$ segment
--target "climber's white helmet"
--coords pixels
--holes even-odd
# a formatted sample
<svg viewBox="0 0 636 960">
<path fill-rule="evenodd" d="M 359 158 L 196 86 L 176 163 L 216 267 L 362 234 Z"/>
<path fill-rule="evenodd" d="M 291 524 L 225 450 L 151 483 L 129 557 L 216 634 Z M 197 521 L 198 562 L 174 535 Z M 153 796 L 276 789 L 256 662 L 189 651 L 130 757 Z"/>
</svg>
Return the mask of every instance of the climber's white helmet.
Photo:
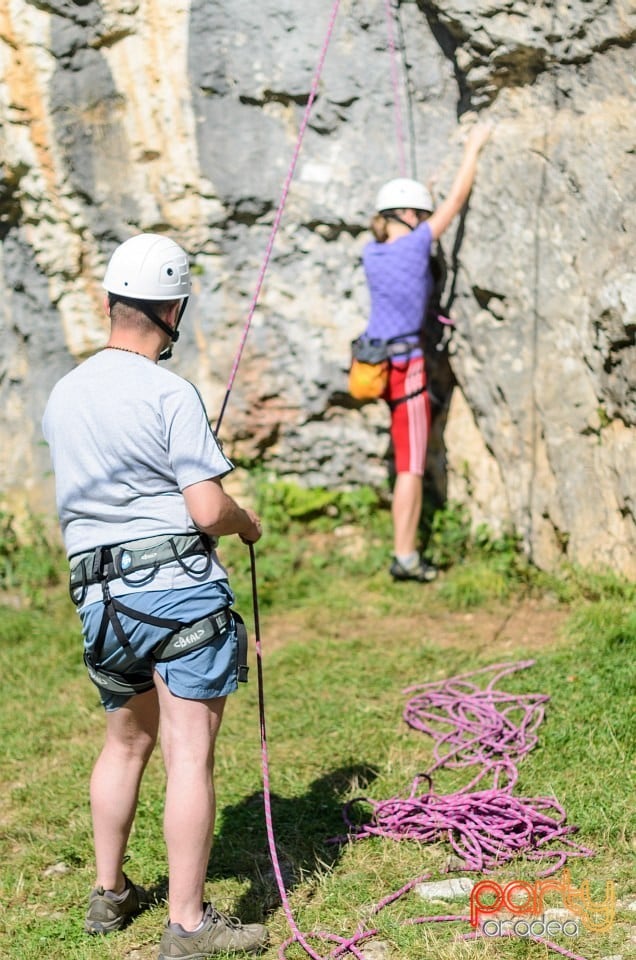
<svg viewBox="0 0 636 960">
<path fill-rule="evenodd" d="M 109 262 L 103 281 L 104 289 L 114 295 L 140 300 L 153 301 L 184 300 L 189 297 L 191 288 L 189 267 L 187 255 L 179 245 L 167 237 L 156 234 L 143 233 L 129 239 L 116 248 Z"/>
<path fill-rule="evenodd" d="M 420 182 L 407 178 L 396 178 L 383 185 L 377 194 L 376 207 L 377 212 L 401 209 L 412 209 L 418 211 L 433 212 L 433 203 L 430 193 Z"/>
</svg>

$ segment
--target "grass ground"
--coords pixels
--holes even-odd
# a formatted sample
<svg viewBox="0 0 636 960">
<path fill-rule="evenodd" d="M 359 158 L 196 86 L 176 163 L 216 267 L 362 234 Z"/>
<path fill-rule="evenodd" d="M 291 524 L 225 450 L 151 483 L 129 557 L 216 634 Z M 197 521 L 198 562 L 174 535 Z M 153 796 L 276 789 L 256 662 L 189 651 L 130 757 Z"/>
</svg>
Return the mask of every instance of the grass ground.
<svg viewBox="0 0 636 960">
<path fill-rule="evenodd" d="M 535 665 L 506 679 L 505 688 L 517 693 L 540 692 L 551 697 L 536 747 L 521 764 L 517 795 L 555 795 L 595 857 L 571 861 L 573 883 L 589 883 L 593 898 L 603 900 L 608 881 L 617 895 L 616 915 L 610 931 L 559 939 L 561 946 L 587 959 L 636 956 L 636 881 L 634 875 L 634 693 L 636 689 L 634 587 L 609 577 L 544 579 L 522 575 L 509 553 L 490 550 L 451 566 L 434 585 L 392 584 L 386 576 L 381 529 L 357 523 L 290 527 L 257 548 L 257 572 L 261 590 L 262 659 L 273 820 L 277 849 L 293 915 L 301 930 L 350 936 L 361 921 L 379 928 L 364 954 L 369 960 L 461 960 L 465 957 L 546 958 L 547 947 L 519 938 L 473 943 L 456 939 L 468 924 L 405 925 L 403 921 L 427 915 L 467 912 L 467 900 L 429 904 L 411 892 L 371 918 L 373 905 L 419 875 L 439 880 L 450 865 L 448 843 L 423 844 L 376 839 L 333 845 L 328 840 L 343 833 L 343 803 L 359 795 L 379 800 L 407 794 L 414 776 L 431 764 L 431 741 L 403 723 L 404 687 L 503 662 L 534 658 Z M 25 593 L 14 585 L 0 597 L 1 742 L 0 845 L 0 957 L 10 960 L 85 960 L 154 958 L 166 912 L 160 904 L 125 930 L 108 938 L 88 939 L 82 932 L 83 912 L 93 873 L 87 782 L 101 739 L 103 717 L 81 662 L 78 623 L 54 564 L 38 572 L 43 581 Z M 273 939 L 265 960 L 273 960 L 290 932 L 274 880 L 264 823 L 256 660 L 252 647 L 250 681 L 228 704 L 217 757 L 218 820 L 206 891 L 220 908 L 249 920 L 266 919 Z M 158 756 L 147 770 L 126 868 L 134 879 L 165 892 L 165 854 L 161 833 L 163 774 Z M 252 621 L 246 547 L 228 544 L 225 554 L 238 594 L 237 607 Z M 533 864 L 522 859 L 497 873 L 498 882 L 536 878 Z M 457 790 L 457 776 L 446 772 L 439 777 L 439 792 Z M 297 944 L 287 950 L 290 960 L 306 956 Z M 312 940 L 319 954 L 329 950 Z"/>
</svg>

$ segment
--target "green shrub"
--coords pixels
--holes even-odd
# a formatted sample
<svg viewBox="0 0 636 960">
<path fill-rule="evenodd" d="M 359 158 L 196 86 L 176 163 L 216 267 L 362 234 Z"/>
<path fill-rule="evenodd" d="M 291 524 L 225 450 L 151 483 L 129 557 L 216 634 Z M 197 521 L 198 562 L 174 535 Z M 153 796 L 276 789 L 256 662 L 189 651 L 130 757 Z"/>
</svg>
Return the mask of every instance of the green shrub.
<svg viewBox="0 0 636 960">
<path fill-rule="evenodd" d="M 16 519 L 3 510 L 0 514 L 0 591 L 18 593 L 22 599 L 36 605 L 43 600 L 43 590 L 58 583 L 64 567 L 64 555 L 60 546 L 52 543 L 46 532 L 46 526 L 39 517 L 30 517 L 18 535 Z"/>
<path fill-rule="evenodd" d="M 256 510 L 271 533 L 286 532 L 295 521 L 302 521 L 313 529 L 329 530 L 344 523 L 367 523 L 382 507 L 379 495 L 369 487 L 361 487 L 351 491 L 341 491 L 318 487 L 306 488 L 290 482 L 268 477 L 264 472 L 255 472 L 250 477 Z"/>
<path fill-rule="evenodd" d="M 471 541 L 471 522 L 466 507 L 458 503 L 449 503 L 444 507 L 438 510 L 433 514 L 431 529 L 426 551 L 427 557 L 438 567 L 445 568 L 462 561 L 469 552 Z"/>
</svg>

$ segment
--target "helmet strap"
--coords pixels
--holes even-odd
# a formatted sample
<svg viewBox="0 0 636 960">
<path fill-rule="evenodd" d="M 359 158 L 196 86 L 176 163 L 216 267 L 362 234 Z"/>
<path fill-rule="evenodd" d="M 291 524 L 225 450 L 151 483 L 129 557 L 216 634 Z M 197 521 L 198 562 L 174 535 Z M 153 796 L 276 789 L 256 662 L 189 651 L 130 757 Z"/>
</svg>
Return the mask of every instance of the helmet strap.
<svg viewBox="0 0 636 960">
<path fill-rule="evenodd" d="M 176 323 L 173 328 L 163 320 L 152 308 L 150 302 L 126 297 L 113 294 L 109 294 L 109 302 L 111 307 L 117 302 L 133 307 L 141 312 L 164 332 L 170 337 L 171 343 L 159 356 L 159 360 L 169 359 L 172 355 L 172 344 L 177 342 L 179 335 L 178 327 L 188 302 L 188 298 L 184 298 L 181 304 Z"/>
<path fill-rule="evenodd" d="M 399 223 L 407 227 L 412 232 L 415 228 L 396 213 L 393 211 L 388 211 L 383 214 L 386 220 L 391 220 Z"/>
<path fill-rule="evenodd" d="M 175 343 L 179 337 L 178 327 L 187 305 L 188 298 L 184 298 L 181 305 L 174 328 L 168 328 L 170 331 L 171 343 L 160 354 L 158 360 L 166 360 L 171 358 L 173 352 L 172 347 L 172 343 Z M 156 323 L 158 321 L 147 312 L 147 316 Z M 162 325 L 166 327 L 168 325 Z M 161 322 L 159 325 L 162 326 Z"/>
</svg>

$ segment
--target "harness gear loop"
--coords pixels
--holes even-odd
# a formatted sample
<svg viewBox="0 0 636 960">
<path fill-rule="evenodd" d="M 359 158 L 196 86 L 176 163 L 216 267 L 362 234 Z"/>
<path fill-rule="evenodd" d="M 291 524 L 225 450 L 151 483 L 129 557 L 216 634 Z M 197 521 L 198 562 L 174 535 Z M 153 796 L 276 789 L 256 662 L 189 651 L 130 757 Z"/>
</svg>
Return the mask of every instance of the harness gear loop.
<svg viewBox="0 0 636 960">
<path fill-rule="evenodd" d="M 104 547 L 74 556 L 70 560 L 71 568 L 69 586 L 70 598 L 77 607 L 82 604 L 89 586 L 101 582 L 104 575 L 109 580 L 119 578 L 129 586 L 142 586 L 150 580 L 161 565 L 176 561 L 189 576 L 203 579 L 209 571 L 212 551 L 218 542 L 205 534 L 173 535 L 167 539 L 163 536 L 147 538 Z M 200 568 L 184 562 L 187 558 L 205 558 L 205 565 Z M 131 576 L 142 571 L 149 571 L 138 578 Z"/>
</svg>

